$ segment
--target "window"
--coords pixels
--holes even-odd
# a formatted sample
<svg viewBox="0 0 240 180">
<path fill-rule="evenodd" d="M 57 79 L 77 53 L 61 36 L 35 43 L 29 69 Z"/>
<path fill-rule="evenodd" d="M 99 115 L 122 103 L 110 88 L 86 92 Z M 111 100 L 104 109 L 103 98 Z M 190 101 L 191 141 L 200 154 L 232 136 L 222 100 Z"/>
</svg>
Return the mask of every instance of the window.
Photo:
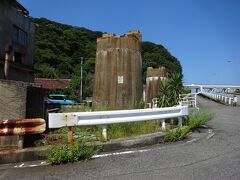
<svg viewBox="0 0 240 180">
<path fill-rule="evenodd" d="M 24 55 L 20 53 L 16 52 L 14 54 L 14 62 L 21 64 L 23 63 L 23 61 Z"/>
<path fill-rule="evenodd" d="M 13 41 L 22 45 L 27 45 L 27 33 L 18 27 L 17 26 L 13 26 Z"/>
</svg>

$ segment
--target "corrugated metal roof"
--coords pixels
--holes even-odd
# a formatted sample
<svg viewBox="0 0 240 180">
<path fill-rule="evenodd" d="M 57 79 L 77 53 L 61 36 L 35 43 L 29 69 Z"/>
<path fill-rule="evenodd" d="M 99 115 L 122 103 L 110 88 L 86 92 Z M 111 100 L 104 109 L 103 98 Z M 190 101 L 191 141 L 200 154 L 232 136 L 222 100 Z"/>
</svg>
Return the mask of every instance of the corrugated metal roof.
<svg viewBox="0 0 240 180">
<path fill-rule="evenodd" d="M 35 83 L 38 84 L 43 85 L 41 86 L 45 89 L 63 89 L 69 84 L 70 80 L 71 79 L 56 79 L 40 78 L 35 78 Z"/>
</svg>

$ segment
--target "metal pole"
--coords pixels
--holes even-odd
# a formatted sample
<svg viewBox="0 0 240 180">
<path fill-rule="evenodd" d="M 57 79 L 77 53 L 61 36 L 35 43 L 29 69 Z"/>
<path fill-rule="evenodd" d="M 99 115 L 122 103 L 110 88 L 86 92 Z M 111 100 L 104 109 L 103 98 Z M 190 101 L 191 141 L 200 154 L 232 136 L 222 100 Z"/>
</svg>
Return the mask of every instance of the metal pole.
<svg viewBox="0 0 240 180">
<path fill-rule="evenodd" d="M 82 92 L 83 86 L 83 82 L 82 81 L 83 77 L 82 79 L 83 70 L 82 65 L 83 67 L 83 57 L 81 57 L 81 65 L 80 78 L 80 102 L 82 102 L 82 98 L 83 90 Z"/>
<path fill-rule="evenodd" d="M 71 146 L 73 143 L 73 136 L 72 127 L 68 127 L 68 146 Z"/>
</svg>

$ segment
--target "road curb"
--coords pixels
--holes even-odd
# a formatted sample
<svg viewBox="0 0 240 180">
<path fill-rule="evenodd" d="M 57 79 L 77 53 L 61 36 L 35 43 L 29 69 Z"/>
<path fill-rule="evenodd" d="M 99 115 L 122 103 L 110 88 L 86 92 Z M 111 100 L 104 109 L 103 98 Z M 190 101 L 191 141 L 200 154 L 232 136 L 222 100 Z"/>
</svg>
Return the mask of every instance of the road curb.
<svg viewBox="0 0 240 180">
<path fill-rule="evenodd" d="M 145 146 L 159 143 L 166 133 L 167 132 L 158 132 L 156 133 L 142 135 L 134 137 L 127 138 L 123 138 L 107 141 L 109 142 L 97 142 L 89 143 L 89 145 L 98 145 L 102 147 L 103 152 L 106 152 L 118 150 Z M 46 156 L 47 150 L 50 146 L 41 146 L 43 147 L 26 148 L 24 149 L 8 150 L 0 152 L 0 164 L 16 163 L 21 162 L 31 161 L 42 160 L 46 160 Z"/>
<path fill-rule="evenodd" d="M 4 164 L 13 163 L 29 161 L 42 160 L 46 159 L 46 155 L 45 155 L 49 146 L 43 146 L 41 147 L 28 148 L 22 149 L 18 149 L 10 150 L 0 151 L 0 164 Z"/>
</svg>

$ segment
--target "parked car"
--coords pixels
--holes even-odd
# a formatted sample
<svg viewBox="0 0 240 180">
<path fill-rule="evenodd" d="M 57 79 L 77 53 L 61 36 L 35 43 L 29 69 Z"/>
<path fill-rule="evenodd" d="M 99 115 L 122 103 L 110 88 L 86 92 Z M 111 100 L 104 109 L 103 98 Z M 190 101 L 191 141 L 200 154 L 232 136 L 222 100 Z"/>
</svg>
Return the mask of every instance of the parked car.
<svg viewBox="0 0 240 180">
<path fill-rule="evenodd" d="M 45 110 L 46 108 L 47 112 L 59 112 L 61 110 L 61 106 L 60 103 L 57 103 L 49 101 L 49 99 L 45 99 L 44 101 L 45 105 Z"/>
<path fill-rule="evenodd" d="M 68 99 L 66 95 L 60 94 L 51 94 L 47 97 L 50 99 L 47 99 L 51 102 L 58 103 L 62 105 L 69 105 L 74 104 L 77 102 L 74 100 Z"/>
</svg>

